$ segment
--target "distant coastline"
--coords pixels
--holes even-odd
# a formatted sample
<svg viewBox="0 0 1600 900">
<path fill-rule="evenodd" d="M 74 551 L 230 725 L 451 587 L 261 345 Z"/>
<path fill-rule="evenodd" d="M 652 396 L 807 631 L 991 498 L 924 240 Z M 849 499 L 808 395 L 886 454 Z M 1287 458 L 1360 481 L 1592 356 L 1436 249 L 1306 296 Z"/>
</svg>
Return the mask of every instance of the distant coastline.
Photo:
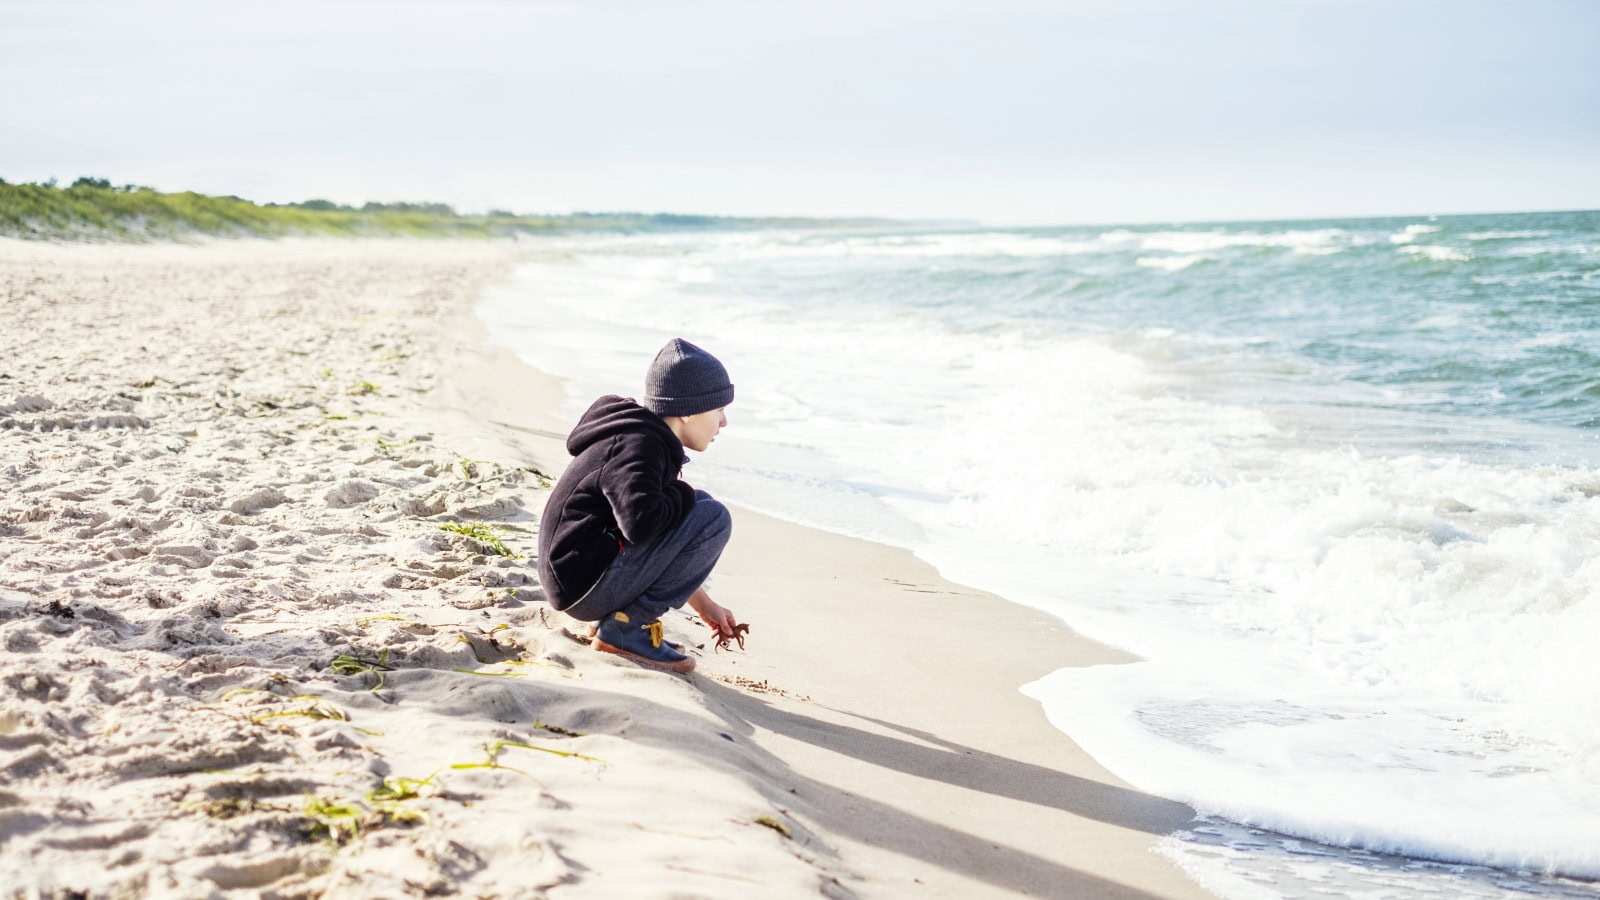
<svg viewBox="0 0 1600 900">
<path fill-rule="evenodd" d="M 190 191 L 165 193 L 138 184 L 113 185 L 108 179 L 81 177 L 65 188 L 54 182 L 13 184 L 0 179 L 0 237 L 47 240 L 123 241 L 170 240 L 198 236 L 231 237 L 333 236 L 356 237 L 400 236 L 486 238 L 572 233 L 623 232 L 721 231 L 790 228 L 871 228 L 897 224 L 893 220 L 869 218 L 740 217 L 667 213 L 585 212 L 558 215 L 522 214 L 496 209 L 483 214 L 461 214 L 445 203 L 367 203 L 358 208 L 320 199 L 284 204 L 261 204 L 236 196 L 211 196 Z"/>
</svg>

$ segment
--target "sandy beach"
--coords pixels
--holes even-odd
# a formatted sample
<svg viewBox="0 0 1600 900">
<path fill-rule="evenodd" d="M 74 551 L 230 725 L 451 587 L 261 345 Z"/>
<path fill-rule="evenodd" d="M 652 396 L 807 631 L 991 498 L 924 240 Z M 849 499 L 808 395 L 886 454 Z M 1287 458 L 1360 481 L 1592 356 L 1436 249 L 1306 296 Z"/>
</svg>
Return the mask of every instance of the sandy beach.
<svg viewBox="0 0 1600 900">
<path fill-rule="evenodd" d="M 945 581 L 908 553 L 735 510 L 735 538 L 709 588 L 753 628 L 747 649 L 715 652 L 692 616 L 670 616 L 667 635 L 695 646 L 699 670 L 689 678 L 656 672 L 589 650 L 542 601 L 531 558 L 545 493 L 563 465 L 558 382 L 485 345 L 471 308 L 481 291 L 542 251 L 537 242 L 325 240 L 127 246 L 0 242 L 0 480 L 0 887 L 14 897 L 385 897 L 429 894 L 480 897 L 1209 897 L 1151 847 L 1193 813 L 1119 783 L 1055 729 L 1017 687 L 1062 666 L 1113 664 L 1124 658 L 1042 614 Z"/>
</svg>

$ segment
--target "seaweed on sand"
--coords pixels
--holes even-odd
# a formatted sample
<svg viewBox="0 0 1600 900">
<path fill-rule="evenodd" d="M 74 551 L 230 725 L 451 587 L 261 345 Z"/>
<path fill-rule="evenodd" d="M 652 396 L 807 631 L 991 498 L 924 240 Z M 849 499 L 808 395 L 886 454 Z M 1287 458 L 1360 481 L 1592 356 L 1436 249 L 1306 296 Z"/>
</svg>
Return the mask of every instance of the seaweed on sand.
<svg viewBox="0 0 1600 900">
<path fill-rule="evenodd" d="M 308 795 L 303 811 L 310 821 L 309 833 L 313 836 L 325 838 L 334 847 L 348 844 L 360 838 L 364 829 L 369 831 L 388 826 L 425 823 L 427 819 L 425 812 L 399 805 L 398 801 L 377 801 L 370 807 L 359 801 L 347 801 Z"/>
<path fill-rule="evenodd" d="M 361 675 L 364 681 L 370 681 L 369 691 L 376 691 L 384 685 L 384 672 L 394 670 L 387 663 L 390 649 L 384 648 L 376 660 L 369 660 L 348 654 L 342 654 L 331 660 L 330 667 L 338 675 Z"/>
<path fill-rule="evenodd" d="M 504 543 L 500 536 L 500 529 L 481 523 L 469 523 L 451 522 L 438 525 L 438 529 L 466 536 L 491 550 L 497 555 L 508 558 L 518 558 Z"/>
<path fill-rule="evenodd" d="M 349 721 L 349 716 L 341 710 L 329 704 L 316 695 L 298 695 L 287 699 L 291 702 L 309 701 L 309 705 L 301 708 L 273 711 L 252 716 L 251 721 L 257 725 L 271 719 L 286 717 L 302 717 L 321 720 Z"/>
</svg>

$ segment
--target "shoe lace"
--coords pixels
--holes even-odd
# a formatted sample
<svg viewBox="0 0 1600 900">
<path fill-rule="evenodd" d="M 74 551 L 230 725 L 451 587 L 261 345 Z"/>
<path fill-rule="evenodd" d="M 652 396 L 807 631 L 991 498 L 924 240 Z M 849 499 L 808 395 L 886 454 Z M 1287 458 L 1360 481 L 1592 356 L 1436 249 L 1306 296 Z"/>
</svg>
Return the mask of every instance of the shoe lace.
<svg viewBox="0 0 1600 900">
<path fill-rule="evenodd" d="M 649 634 L 653 648 L 660 648 L 663 638 L 663 627 L 660 621 L 656 620 L 643 627 Z"/>
</svg>

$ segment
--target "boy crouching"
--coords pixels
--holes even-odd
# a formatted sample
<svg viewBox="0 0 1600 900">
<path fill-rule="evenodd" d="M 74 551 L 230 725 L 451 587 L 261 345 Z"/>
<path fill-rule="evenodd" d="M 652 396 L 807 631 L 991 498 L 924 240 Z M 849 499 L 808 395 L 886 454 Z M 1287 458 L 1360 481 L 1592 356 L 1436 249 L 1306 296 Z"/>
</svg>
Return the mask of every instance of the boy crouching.
<svg viewBox="0 0 1600 900">
<path fill-rule="evenodd" d="M 600 396 L 584 414 L 567 439 L 567 449 L 575 458 L 559 479 L 545 507 L 539 534 L 539 575 L 548 600 L 557 609 L 581 621 L 599 623 L 591 642 L 593 649 L 621 655 L 650 667 L 687 673 L 696 665 L 680 646 L 663 640 L 660 619 L 667 610 L 689 605 L 722 640 L 735 637 L 741 629 L 731 612 L 713 601 L 703 586 L 732 534 L 728 510 L 704 491 L 695 490 L 680 478 L 686 449 L 704 452 L 727 422 L 723 409 L 733 401 L 734 388 L 723 365 L 706 351 L 679 338 L 663 347 L 648 370 L 644 403 L 613 395 Z"/>
</svg>

